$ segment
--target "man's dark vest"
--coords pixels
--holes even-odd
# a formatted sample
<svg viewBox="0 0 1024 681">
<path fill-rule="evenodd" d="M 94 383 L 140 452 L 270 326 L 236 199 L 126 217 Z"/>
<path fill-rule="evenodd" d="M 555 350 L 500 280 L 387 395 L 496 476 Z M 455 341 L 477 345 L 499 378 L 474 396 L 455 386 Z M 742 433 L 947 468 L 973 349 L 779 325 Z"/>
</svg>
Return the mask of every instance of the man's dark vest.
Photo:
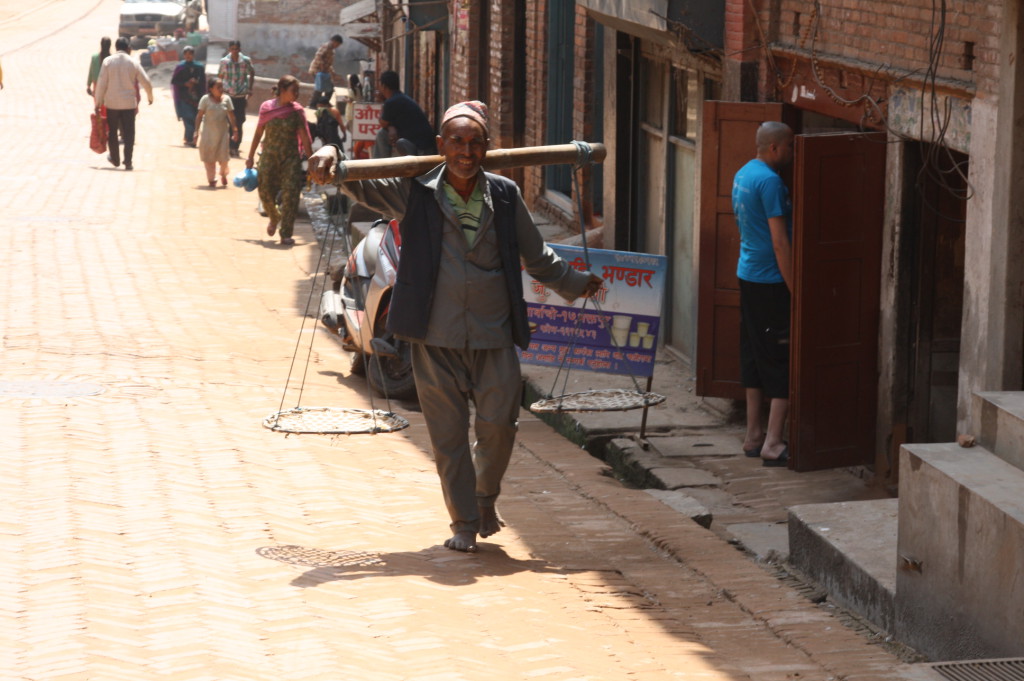
<svg viewBox="0 0 1024 681">
<path fill-rule="evenodd" d="M 405 216 L 400 225 L 402 253 L 387 322 L 387 330 L 404 337 L 421 340 L 426 337 L 436 282 L 440 266 L 443 232 L 443 215 L 432 190 L 413 180 Z M 517 189 L 515 183 L 504 177 L 487 173 L 486 176 L 494 208 L 494 224 L 497 236 L 500 258 L 509 297 L 513 342 L 522 349 L 528 348 L 530 336 L 523 292 L 520 260 L 515 221 Z"/>
</svg>

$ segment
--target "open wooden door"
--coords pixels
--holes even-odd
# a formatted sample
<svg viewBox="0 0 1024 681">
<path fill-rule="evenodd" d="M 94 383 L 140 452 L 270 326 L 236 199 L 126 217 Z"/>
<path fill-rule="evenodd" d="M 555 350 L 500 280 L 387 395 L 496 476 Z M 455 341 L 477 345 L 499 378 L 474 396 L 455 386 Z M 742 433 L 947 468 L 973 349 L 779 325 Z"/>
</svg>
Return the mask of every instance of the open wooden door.
<svg viewBox="0 0 1024 681">
<path fill-rule="evenodd" d="M 739 233 L 732 210 L 731 195 L 734 174 L 747 162 L 756 156 L 755 135 L 761 122 L 770 120 L 781 121 L 785 113 L 783 104 L 709 101 L 704 104 L 701 143 L 701 201 L 699 234 L 698 327 L 696 361 L 697 395 L 744 400 L 744 390 L 740 382 L 739 340 L 740 326 L 739 291 L 736 270 L 739 253 Z"/>
<path fill-rule="evenodd" d="M 794 167 L 794 208 L 793 237 L 796 291 L 794 296 L 791 341 L 791 376 L 790 447 L 791 467 L 803 471 L 870 463 L 874 462 L 877 397 L 878 331 L 882 235 L 884 209 L 886 140 L 883 133 L 796 136 Z"/>
</svg>

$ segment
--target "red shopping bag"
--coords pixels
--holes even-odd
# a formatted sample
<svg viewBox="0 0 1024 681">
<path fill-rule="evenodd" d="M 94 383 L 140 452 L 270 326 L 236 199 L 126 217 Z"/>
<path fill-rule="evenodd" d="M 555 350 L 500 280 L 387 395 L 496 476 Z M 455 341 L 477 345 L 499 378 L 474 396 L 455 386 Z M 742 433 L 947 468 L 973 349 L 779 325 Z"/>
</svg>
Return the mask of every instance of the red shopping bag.
<svg viewBox="0 0 1024 681">
<path fill-rule="evenodd" d="M 90 148 L 96 153 L 101 154 L 107 151 L 108 127 L 106 118 L 94 112 L 91 115 L 91 125 Z"/>
</svg>

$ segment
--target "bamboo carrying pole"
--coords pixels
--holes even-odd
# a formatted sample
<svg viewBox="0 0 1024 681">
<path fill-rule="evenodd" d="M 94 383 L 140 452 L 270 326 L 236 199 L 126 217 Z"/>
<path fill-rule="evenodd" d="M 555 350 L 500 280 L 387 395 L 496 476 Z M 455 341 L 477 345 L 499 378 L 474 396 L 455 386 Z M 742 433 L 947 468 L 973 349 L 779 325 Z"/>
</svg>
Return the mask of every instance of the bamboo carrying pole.
<svg viewBox="0 0 1024 681">
<path fill-rule="evenodd" d="M 563 164 L 578 164 L 588 162 L 601 163 L 606 157 L 606 147 L 599 143 L 568 144 L 491 150 L 487 152 L 483 165 L 484 170 L 496 170 L 524 166 Z M 342 161 L 338 164 L 335 182 L 396 177 L 414 177 L 427 172 L 443 162 L 442 155 L 427 156 L 406 156 L 376 159 L 350 160 Z"/>
</svg>

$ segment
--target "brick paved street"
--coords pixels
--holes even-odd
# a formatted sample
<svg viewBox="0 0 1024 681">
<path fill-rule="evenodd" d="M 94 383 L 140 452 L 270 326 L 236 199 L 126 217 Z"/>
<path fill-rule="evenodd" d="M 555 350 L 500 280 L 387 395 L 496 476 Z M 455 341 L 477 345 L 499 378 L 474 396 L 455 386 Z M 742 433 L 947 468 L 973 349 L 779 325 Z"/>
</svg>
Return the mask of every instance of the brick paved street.
<svg viewBox="0 0 1024 681">
<path fill-rule="evenodd" d="M 286 435 L 263 428 L 260 420 L 277 409 L 297 340 L 315 339 L 301 404 L 367 407 L 369 394 L 334 341 L 302 320 L 319 252 L 307 224 L 297 228 L 298 246 L 283 250 L 266 239 L 254 196 L 234 187 L 209 191 L 196 151 L 184 147 L 166 87 L 157 87 L 155 106 L 141 106 L 134 172 L 117 171 L 88 149 L 87 66 L 101 36 L 116 33 L 116 0 L 44 0 L 33 7 L 5 0 L 0 16 L 0 47 L 6 87 L 0 94 L 0 183 L 2 367 L 0 401 L 0 679 L 43 681 L 327 679 L 331 680 L 666 679 L 907 679 L 916 672 L 843 625 L 724 542 L 645 494 L 599 474 L 603 466 L 526 413 L 500 510 L 509 526 L 472 556 L 440 548 L 448 527 L 420 416 L 410 405 L 395 405 L 413 424 L 400 434 L 338 436 Z"/>
</svg>

